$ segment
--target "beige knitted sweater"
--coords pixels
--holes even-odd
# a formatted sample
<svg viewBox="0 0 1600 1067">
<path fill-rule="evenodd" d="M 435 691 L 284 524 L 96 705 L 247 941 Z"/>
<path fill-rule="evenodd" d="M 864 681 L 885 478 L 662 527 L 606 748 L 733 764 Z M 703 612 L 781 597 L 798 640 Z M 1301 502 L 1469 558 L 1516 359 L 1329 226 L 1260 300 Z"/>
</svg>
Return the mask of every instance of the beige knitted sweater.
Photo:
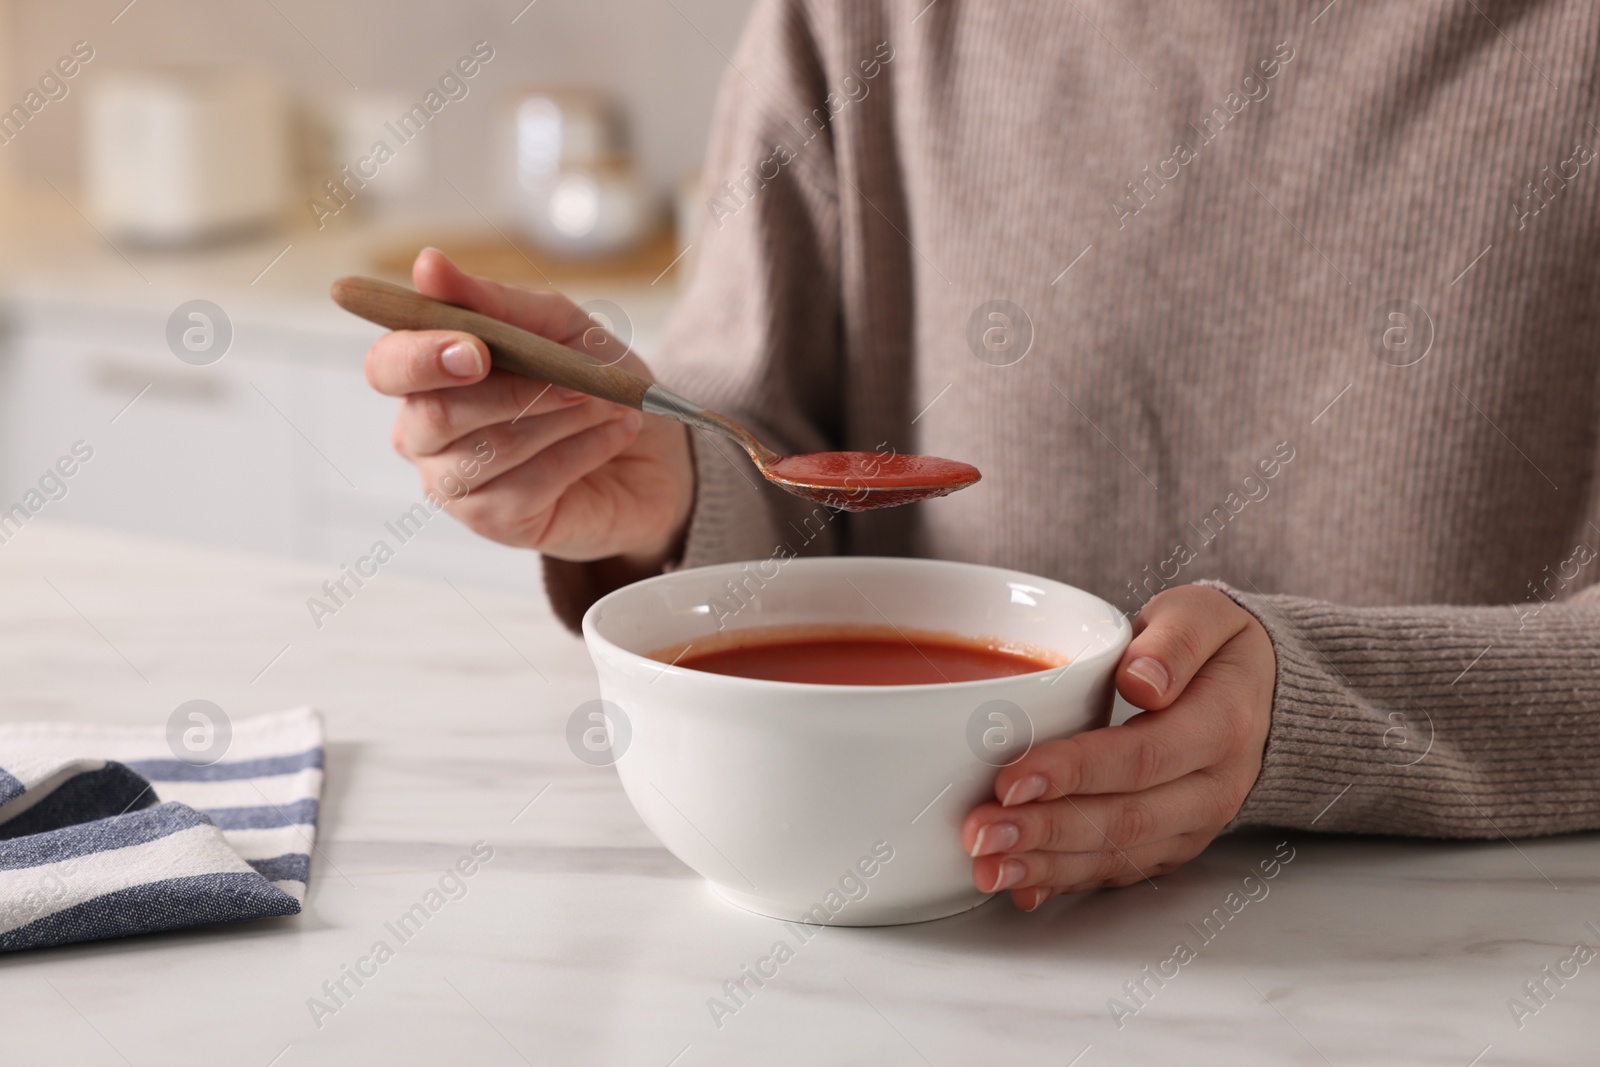
<svg viewBox="0 0 1600 1067">
<path fill-rule="evenodd" d="M 698 495 L 684 565 L 802 553 L 915 554 L 1016 567 L 1087 588 L 1132 612 L 1164 585 L 1215 579 L 1269 630 L 1279 672 L 1264 767 L 1239 820 L 1321 830 L 1482 837 L 1600 828 L 1600 597 L 1590 597 L 1600 573 L 1600 362 L 1597 358 L 1600 8 L 1585 2 L 1289 2 L 1056 0 L 767 0 L 726 71 L 707 171 L 708 211 L 694 278 L 653 365 L 672 387 L 747 421 L 780 450 L 897 448 L 972 461 L 985 480 L 949 498 L 871 515 L 833 516 L 763 487 L 741 455 L 697 438 Z M 552 598 L 570 624 L 599 591 L 592 567 L 546 561 Z"/>
</svg>

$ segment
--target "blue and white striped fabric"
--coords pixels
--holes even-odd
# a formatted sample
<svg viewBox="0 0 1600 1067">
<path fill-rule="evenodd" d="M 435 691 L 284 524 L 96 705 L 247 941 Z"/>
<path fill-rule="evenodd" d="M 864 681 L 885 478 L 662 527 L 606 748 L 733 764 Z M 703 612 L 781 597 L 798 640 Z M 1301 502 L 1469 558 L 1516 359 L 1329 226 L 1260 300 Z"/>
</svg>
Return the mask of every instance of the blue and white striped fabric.
<svg viewBox="0 0 1600 1067">
<path fill-rule="evenodd" d="M 224 758 L 205 767 L 174 759 L 164 729 L 56 723 L 0 724 L 0 952 L 201 925 L 298 913 L 305 895 L 323 772 L 322 722 L 315 710 L 300 708 L 236 722 Z"/>
</svg>

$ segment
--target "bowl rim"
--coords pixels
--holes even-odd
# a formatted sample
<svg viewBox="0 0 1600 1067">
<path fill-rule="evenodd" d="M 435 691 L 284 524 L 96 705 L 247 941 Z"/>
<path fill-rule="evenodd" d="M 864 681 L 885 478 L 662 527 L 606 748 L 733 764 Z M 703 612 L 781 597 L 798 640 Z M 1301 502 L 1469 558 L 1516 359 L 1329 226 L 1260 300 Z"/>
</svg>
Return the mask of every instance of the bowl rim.
<svg viewBox="0 0 1600 1067">
<path fill-rule="evenodd" d="M 1119 660 L 1132 638 L 1132 626 L 1126 614 L 1100 596 L 1067 583 L 1007 567 L 937 558 L 863 555 L 794 557 L 782 561 L 784 569 L 834 566 L 863 567 L 874 564 L 990 572 L 1013 579 L 1054 587 L 1086 597 L 1102 606 L 1116 622 L 1119 638 L 1090 654 L 1074 658 L 1065 665 L 1011 675 L 957 682 L 922 683 L 906 685 L 856 685 L 786 681 L 727 675 L 668 664 L 626 649 L 600 634 L 595 620 L 608 603 L 641 587 L 680 580 L 683 575 L 763 565 L 768 560 L 743 560 L 678 569 L 630 583 L 600 597 L 585 612 L 581 621 L 582 638 L 593 659 L 597 647 L 624 660 L 661 669 L 656 680 L 663 676 L 717 679 L 710 684 L 767 691 L 811 691 L 852 695 L 962 691 L 1039 678 L 1052 674 L 1064 676 L 1080 665 L 1098 666 L 1107 659 Z"/>
</svg>

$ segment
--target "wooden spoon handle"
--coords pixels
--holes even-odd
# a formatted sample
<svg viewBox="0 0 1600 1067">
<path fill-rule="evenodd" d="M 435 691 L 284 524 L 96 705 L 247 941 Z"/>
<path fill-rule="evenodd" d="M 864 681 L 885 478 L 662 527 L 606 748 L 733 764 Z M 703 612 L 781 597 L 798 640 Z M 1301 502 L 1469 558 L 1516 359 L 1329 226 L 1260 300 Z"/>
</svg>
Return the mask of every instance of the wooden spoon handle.
<svg viewBox="0 0 1600 1067">
<path fill-rule="evenodd" d="M 471 333 L 485 342 L 496 367 L 641 410 L 649 381 L 613 366 L 608 366 L 579 351 L 485 315 L 428 298 L 408 288 L 372 278 L 352 276 L 337 279 L 331 287 L 332 300 L 348 311 L 390 329 L 419 330 L 455 330 Z"/>
</svg>

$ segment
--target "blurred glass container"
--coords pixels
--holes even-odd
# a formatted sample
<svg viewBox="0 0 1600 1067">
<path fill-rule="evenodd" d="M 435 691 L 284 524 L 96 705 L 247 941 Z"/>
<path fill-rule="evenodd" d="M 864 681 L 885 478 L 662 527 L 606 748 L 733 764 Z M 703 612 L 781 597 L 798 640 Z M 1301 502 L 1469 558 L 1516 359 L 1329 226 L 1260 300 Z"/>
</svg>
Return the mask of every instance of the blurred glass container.
<svg viewBox="0 0 1600 1067">
<path fill-rule="evenodd" d="M 89 211 L 97 226 L 114 236 L 147 244 L 185 244 L 259 230 L 279 220 L 286 204 L 291 160 L 288 101 L 282 86 L 266 72 L 246 69 L 196 66 L 102 72 L 87 89 L 84 153 Z"/>
<path fill-rule="evenodd" d="M 312 189 L 315 199 L 341 217 L 348 211 L 369 222 L 410 222 L 429 215 L 438 199 L 429 182 L 435 178 L 434 141 L 404 125 L 411 105 L 404 95 L 379 91 L 361 90 L 319 98 L 308 118 L 301 152 L 304 157 L 300 183 Z"/>
<path fill-rule="evenodd" d="M 656 202 L 629 160 L 619 116 L 602 95 L 579 89 L 530 90 L 517 99 L 514 110 L 515 167 L 518 202 L 523 223 L 537 242 L 551 252 L 576 257 L 600 257 L 620 254 L 636 247 L 659 222 Z"/>
</svg>

